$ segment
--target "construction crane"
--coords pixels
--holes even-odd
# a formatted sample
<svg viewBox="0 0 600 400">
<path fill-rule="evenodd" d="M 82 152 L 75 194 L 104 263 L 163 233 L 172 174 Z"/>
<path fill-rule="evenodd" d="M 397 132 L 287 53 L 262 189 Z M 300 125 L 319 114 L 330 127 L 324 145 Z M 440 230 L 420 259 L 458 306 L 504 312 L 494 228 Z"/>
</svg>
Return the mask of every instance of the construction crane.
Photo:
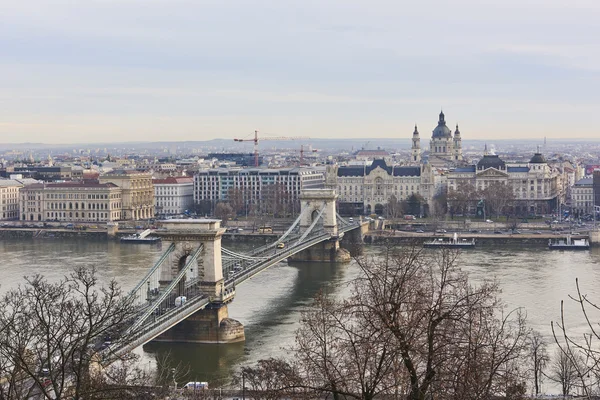
<svg viewBox="0 0 600 400">
<path fill-rule="evenodd" d="M 300 159 L 299 164 L 300 166 L 304 165 L 304 145 L 301 145 L 300 154 Z M 310 149 L 310 153 L 311 152 L 315 153 L 319 151 L 316 149 L 315 149 Z"/>
<path fill-rule="evenodd" d="M 254 161 L 255 167 L 259 167 L 259 160 L 258 145 L 259 139 L 258 134 L 258 130 L 254 130 L 254 138 L 243 139 L 239 139 L 235 138 L 234 141 L 239 142 L 254 141 Z M 263 137 L 260 139 L 261 141 L 270 140 L 298 140 L 311 139 L 308 137 L 295 136 L 297 137 Z"/>
</svg>

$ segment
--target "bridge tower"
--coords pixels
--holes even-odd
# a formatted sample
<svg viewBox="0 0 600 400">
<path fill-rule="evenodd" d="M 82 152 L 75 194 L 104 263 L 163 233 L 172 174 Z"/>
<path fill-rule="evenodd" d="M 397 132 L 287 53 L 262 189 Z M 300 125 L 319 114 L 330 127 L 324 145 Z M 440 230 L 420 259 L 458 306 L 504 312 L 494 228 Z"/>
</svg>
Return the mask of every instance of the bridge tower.
<svg viewBox="0 0 600 400">
<path fill-rule="evenodd" d="M 167 342 L 220 343 L 231 343 L 245 340 L 243 325 L 238 321 L 228 318 L 227 302 L 232 300 L 236 292 L 226 291 L 222 271 L 221 246 L 221 238 L 226 229 L 220 227 L 220 220 L 214 219 L 187 220 L 168 220 L 163 222 L 161 226 L 167 230 L 155 232 L 162 238 L 163 242 L 169 241 L 175 244 L 175 249 L 169 255 L 167 260 L 162 264 L 160 274 L 160 287 L 165 287 L 178 275 L 188 258 L 199 245 L 203 245 L 201 256 L 197 260 L 197 267 L 191 269 L 180 282 L 176 290 L 180 291 L 188 284 L 196 285 L 197 289 L 208 296 L 211 304 L 205 308 L 195 313 L 153 340 Z"/>
<path fill-rule="evenodd" d="M 337 195 L 335 189 L 328 188 L 326 189 L 304 189 L 300 195 L 301 207 L 300 232 L 302 233 L 311 229 L 321 229 L 326 232 L 331 236 L 330 240 L 318 244 L 293 255 L 290 258 L 295 261 L 328 262 L 346 262 L 350 261 L 350 255 L 348 251 L 340 247 L 338 231 L 336 205 Z"/>
</svg>

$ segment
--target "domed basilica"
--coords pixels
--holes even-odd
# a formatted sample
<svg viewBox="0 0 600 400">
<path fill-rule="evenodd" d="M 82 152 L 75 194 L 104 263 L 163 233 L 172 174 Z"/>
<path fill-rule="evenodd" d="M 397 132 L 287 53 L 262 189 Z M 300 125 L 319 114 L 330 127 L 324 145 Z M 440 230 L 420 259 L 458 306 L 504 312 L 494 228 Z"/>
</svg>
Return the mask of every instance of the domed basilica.
<svg viewBox="0 0 600 400">
<path fill-rule="evenodd" d="M 428 163 L 435 167 L 452 167 L 461 164 L 463 160 L 461 135 L 457 123 L 456 128 L 453 136 L 451 129 L 447 126 L 443 110 L 439 115 L 438 124 L 432 132 L 428 159 Z M 421 163 L 421 154 L 419 133 L 416 125 L 413 133 L 412 146 L 412 163 Z"/>
</svg>

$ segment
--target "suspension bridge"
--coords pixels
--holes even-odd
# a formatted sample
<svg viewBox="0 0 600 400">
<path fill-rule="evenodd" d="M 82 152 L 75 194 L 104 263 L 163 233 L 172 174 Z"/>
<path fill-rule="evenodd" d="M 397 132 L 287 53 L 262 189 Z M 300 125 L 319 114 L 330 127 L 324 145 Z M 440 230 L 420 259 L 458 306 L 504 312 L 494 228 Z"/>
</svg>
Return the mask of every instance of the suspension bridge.
<svg viewBox="0 0 600 400">
<path fill-rule="evenodd" d="M 285 233 L 273 242 L 246 253 L 235 252 L 221 246 L 221 238 L 226 229 L 220 227 L 220 220 L 209 219 L 197 220 L 170 220 L 164 222 L 165 231 L 156 232 L 170 245 L 129 294 L 129 299 L 137 309 L 137 314 L 121 335 L 108 349 L 114 356 L 118 357 L 151 340 L 208 343 L 227 343 L 245 340 L 243 324 L 228 317 L 227 304 L 234 299 L 236 286 L 251 278 L 265 269 L 287 259 L 311 261 L 349 261 L 349 253 L 338 245 L 340 240 L 346 233 L 361 235 L 367 223 L 343 219 L 336 211 L 335 202 L 337 196 L 333 189 L 312 189 L 303 191 L 301 195 L 301 213 Z"/>
</svg>

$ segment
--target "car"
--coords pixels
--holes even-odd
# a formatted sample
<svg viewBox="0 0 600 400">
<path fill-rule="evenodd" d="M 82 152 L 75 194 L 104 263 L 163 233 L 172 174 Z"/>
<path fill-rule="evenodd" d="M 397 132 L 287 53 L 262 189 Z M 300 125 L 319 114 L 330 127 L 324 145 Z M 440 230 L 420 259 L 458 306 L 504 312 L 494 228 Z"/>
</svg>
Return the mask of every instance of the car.
<svg viewBox="0 0 600 400">
<path fill-rule="evenodd" d="M 493 221 L 489 219 L 488 219 L 484 222 L 489 223 L 493 223 Z"/>
<path fill-rule="evenodd" d="M 438 233 L 444 233 L 448 232 L 444 229 L 439 229 L 435 231 Z"/>
<path fill-rule="evenodd" d="M 518 230 L 513 230 L 513 232 L 511 233 L 516 234 L 520 234 L 522 233 Z"/>
<path fill-rule="evenodd" d="M 494 234 L 501 234 L 504 232 L 497 230 L 496 231 L 495 229 Z"/>
<path fill-rule="evenodd" d="M 349 223 L 350 222 L 353 222 L 354 221 L 353 217 L 352 217 L 348 218 Z"/>
<path fill-rule="evenodd" d="M 416 230 L 416 233 L 423 233 L 425 232 L 421 229 Z"/>
<path fill-rule="evenodd" d="M 469 231 L 472 233 L 478 233 L 480 232 L 476 229 L 473 229 Z"/>
<path fill-rule="evenodd" d="M 277 246 L 278 249 L 283 249 L 285 246 L 285 244 L 283 243 L 278 243 Z"/>
<path fill-rule="evenodd" d="M 41 387 L 45 388 L 50 385 L 51 385 L 52 382 L 50 378 L 45 377 L 40 380 Z"/>
<path fill-rule="evenodd" d="M 534 231 L 533 234 L 541 234 L 541 232 L 539 231 Z"/>
</svg>

